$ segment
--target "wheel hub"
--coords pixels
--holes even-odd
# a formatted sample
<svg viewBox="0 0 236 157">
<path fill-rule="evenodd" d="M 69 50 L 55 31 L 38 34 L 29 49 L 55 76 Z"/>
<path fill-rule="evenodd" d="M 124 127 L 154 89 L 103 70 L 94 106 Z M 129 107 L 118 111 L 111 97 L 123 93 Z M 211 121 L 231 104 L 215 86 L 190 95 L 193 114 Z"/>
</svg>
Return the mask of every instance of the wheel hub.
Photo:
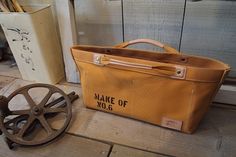
<svg viewBox="0 0 236 157">
<path fill-rule="evenodd" d="M 43 109 L 37 106 L 33 107 L 33 109 L 31 110 L 32 114 L 35 114 L 33 115 L 38 116 L 42 114 L 43 110 Z"/>
</svg>

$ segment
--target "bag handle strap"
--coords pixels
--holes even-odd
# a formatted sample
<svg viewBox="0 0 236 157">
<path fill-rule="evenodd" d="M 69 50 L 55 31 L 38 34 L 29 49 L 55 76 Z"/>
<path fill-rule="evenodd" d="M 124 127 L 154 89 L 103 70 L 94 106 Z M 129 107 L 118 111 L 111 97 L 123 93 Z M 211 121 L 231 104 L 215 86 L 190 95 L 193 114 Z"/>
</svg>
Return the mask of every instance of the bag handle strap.
<svg viewBox="0 0 236 157">
<path fill-rule="evenodd" d="M 148 72 L 152 71 L 155 73 L 159 71 L 159 73 L 162 73 L 162 75 L 171 77 L 172 78 L 177 78 L 182 79 L 185 77 L 186 69 L 184 66 L 166 65 L 161 65 L 163 64 L 158 65 L 154 65 L 139 63 L 134 62 L 130 61 L 127 61 L 116 59 L 113 58 L 105 55 L 95 54 L 93 57 L 93 63 L 100 66 L 105 66 L 110 65 L 122 67 L 130 69 L 137 69 L 140 71 Z"/>
<path fill-rule="evenodd" d="M 126 41 L 128 42 L 121 43 L 115 46 L 115 48 L 126 48 L 128 46 L 140 43 L 145 43 L 153 45 L 161 48 L 165 50 L 166 52 L 176 54 L 180 54 L 180 52 L 174 48 L 167 45 L 165 45 L 162 43 L 161 42 L 149 39 L 135 39 L 137 40 Z"/>
</svg>

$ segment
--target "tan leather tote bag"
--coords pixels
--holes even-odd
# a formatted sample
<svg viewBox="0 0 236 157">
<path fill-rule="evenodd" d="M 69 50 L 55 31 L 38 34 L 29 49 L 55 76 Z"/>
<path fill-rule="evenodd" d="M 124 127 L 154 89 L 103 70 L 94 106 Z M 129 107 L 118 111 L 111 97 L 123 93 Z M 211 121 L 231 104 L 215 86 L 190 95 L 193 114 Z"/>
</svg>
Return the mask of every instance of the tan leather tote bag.
<svg viewBox="0 0 236 157">
<path fill-rule="evenodd" d="M 84 103 L 87 107 L 129 117 L 188 133 L 192 133 L 197 127 L 200 121 L 206 112 L 221 84 L 225 76 L 229 70 L 229 66 L 219 61 L 213 59 L 182 54 L 173 48 L 156 41 L 148 39 L 138 39 L 132 41 L 123 43 L 113 47 L 84 46 L 80 45 L 71 48 L 73 57 L 80 71 L 83 96 Z M 138 43 L 149 43 L 164 49 L 164 53 L 159 53 L 141 50 L 127 49 L 127 46 Z"/>
</svg>

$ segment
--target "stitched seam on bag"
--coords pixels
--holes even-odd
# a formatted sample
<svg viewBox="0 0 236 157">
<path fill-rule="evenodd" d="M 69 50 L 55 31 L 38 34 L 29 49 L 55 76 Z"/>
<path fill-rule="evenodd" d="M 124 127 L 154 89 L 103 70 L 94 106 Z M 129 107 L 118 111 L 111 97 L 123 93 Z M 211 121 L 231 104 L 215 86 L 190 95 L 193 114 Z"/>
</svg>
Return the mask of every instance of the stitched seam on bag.
<svg viewBox="0 0 236 157">
<path fill-rule="evenodd" d="M 155 76 L 163 77 L 171 79 L 184 80 L 183 78 L 176 78 L 178 77 L 174 78 L 170 76 L 166 76 L 163 74 L 164 75 L 159 74 L 155 74 L 147 72 L 135 70 L 133 69 L 127 69 L 111 66 L 105 65 L 107 66 L 100 66 L 102 67 L 114 68 L 115 69 L 129 71 L 140 73 L 147 74 Z M 88 61 L 84 61 L 83 59 L 83 61 L 75 59 L 75 61 L 82 62 L 82 63 L 86 63 L 97 66 L 98 68 L 99 66 L 100 65 L 93 64 L 95 63 Z"/>
<path fill-rule="evenodd" d="M 173 77 L 161 75 L 162 74 L 155 74 L 141 71 L 129 69 L 118 68 L 117 66 L 117 68 L 115 67 L 110 66 L 108 67 L 119 69 L 130 71 L 138 72 L 140 73 L 149 74 L 151 75 L 164 77 L 169 78 L 173 78 Z M 210 83 L 215 83 L 220 81 L 218 80 L 211 81 L 196 79 L 191 79 L 187 78 L 189 79 L 183 78 L 176 78 L 174 79 L 181 80 L 183 79 L 184 80 L 197 82 Z M 74 58 L 75 61 L 82 62 L 94 65 L 94 63 L 90 61 L 80 60 L 76 58 Z"/>
<path fill-rule="evenodd" d="M 118 68 L 110 66 L 106 66 L 106 67 L 113 68 L 121 70 L 123 70 L 137 72 L 145 74 L 149 74 L 150 75 L 163 77 L 172 79 L 181 80 L 192 81 L 196 82 L 211 83 L 215 83 L 219 81 L 215 80 L 217 81 L 209 81 L 201 80 L 189 79 L 183 78 L 185 79 L 181 78 L 175 78 L 168 76 L 161 75 L 145 72 L 135 70 Z M 93 65 L 95 65 L 93 62 L 75 59 L 74 60 L 76 61 L 86 63 Z"/>
</svg>

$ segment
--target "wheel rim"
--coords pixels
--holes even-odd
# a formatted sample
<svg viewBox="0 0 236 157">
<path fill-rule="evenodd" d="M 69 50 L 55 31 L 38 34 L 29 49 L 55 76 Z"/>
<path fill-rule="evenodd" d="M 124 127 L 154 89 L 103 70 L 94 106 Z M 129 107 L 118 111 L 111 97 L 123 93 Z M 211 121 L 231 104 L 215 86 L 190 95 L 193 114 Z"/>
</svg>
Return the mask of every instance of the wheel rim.
<svg viewBox="0 0 236 157">
<path fill-rule="evenodd" d="M 13 110 L 8 113 L 0 119 L 0 126 L 2 131 L 6 136 L 10 140 L 18 144 L 25 145 L 39 145 L 47 143 L 51 141 L 60 135 L 65 131 L 69 124 L 72 116 L 72 111 L 70 99 L 68 97 L 62 90 L 54 86 L 46 84 L 31 84 L 33 85 L 28 85 L 21 88 L 12 93 L 8 98 L 8 102 L 18 94 L 22 94 L 24 96 L 30 107 L 30 109 L 24 110 Z M 28 140 L 24 139 L 25 134 L 34 126 L 36 122 L 39 122 L 43 129 L 46 131 L 47 135 L 44 139 L 38 140 Z M 49 124 L 47 115 L 58 114 L 56 113 L 65 113 L 66 120 L 64 122 L 63 126 L 57 130 L 54 130 Z M 36 104 L 32 97 L 30 97 L 29 90 L 33 88 L 37 88 L 42 87 L 48 89 L 49 91 L 40 103 Z M 58 93 L 63 96 L 60 98 L 64 99 L 66 105 L 63 107 L 57 107 L 53 108 L 47 105 L 52 105 L 48 101 L 54 93 Z M 10 121 L 4 122 L 5 117 L 10 115 L 15 115 L 19 116 Z M 27 122 L 20 128 L 17 127 L 18 123 L 23 121 Z M 13 133 L 9 133 L 8 129 L 13 130 Z M 14 124 L 11 127 L 10 124 Z"/>
</svg>

